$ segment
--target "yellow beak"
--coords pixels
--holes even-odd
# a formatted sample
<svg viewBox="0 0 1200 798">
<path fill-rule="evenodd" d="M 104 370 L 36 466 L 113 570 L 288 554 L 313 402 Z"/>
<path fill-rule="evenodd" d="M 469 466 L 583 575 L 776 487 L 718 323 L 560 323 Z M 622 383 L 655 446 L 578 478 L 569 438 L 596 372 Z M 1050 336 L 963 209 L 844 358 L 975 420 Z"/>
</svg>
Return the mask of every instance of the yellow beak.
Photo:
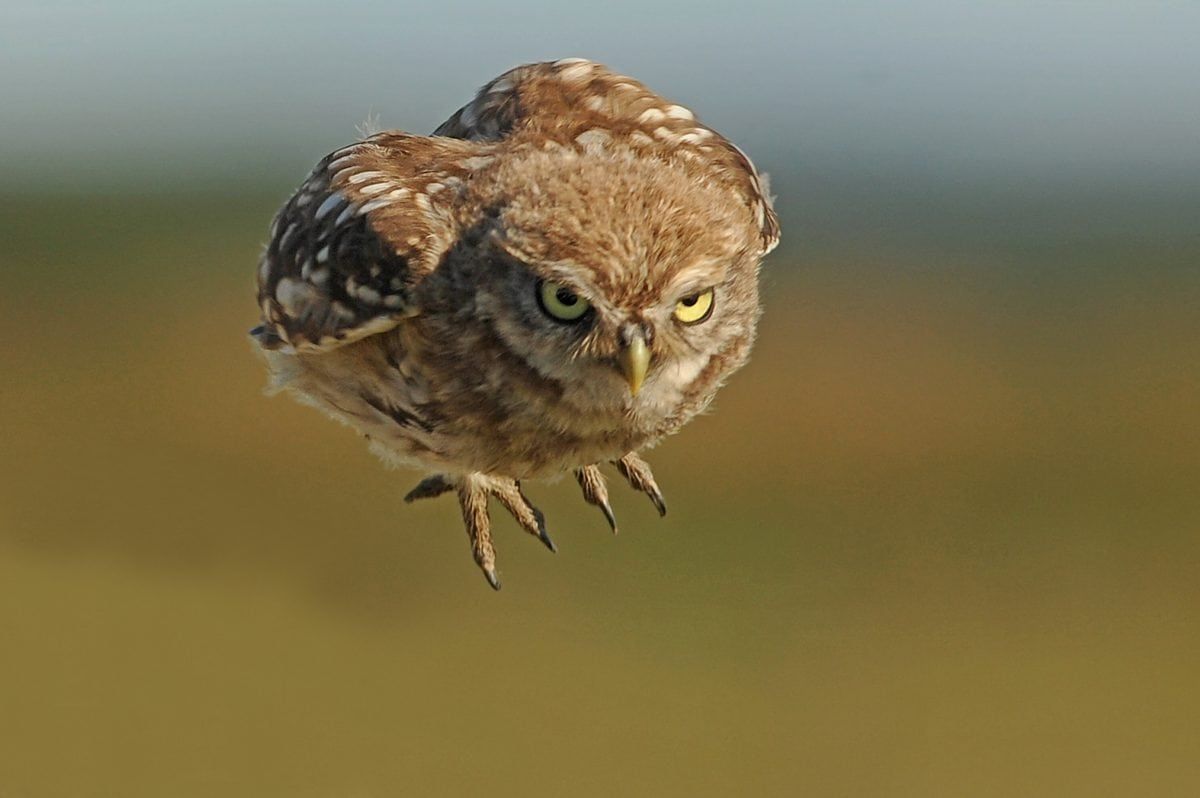
<svg viewBox="0 0 1200 798">
<path fill-rule="evenodd" d="M 619 362 L 623 373 L 630 387 L 631 395 L 636 396 L 642 387 L 648 368 L 650 360 L 650 353 L 644 339 L 641 335 L 635 335 L 619 356 Z"/>
</svg>

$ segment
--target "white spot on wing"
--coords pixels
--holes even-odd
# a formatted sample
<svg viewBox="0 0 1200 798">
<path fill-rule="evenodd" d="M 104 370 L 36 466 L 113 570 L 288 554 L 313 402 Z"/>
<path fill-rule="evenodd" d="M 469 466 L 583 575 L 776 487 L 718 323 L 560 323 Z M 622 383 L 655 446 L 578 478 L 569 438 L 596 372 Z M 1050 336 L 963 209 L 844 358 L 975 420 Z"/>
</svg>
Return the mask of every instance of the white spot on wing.
<svg viewBox="0 0 1200 798">
<path fill-rule="evenodd" d="M 314 220 L 320 220 L 331 212 L 345 203 L 344 199 L 339 192 L 334 192 L 325 199 L 314 213 Z"/>
<path fill-rule="evenodd" d="M 380 304 L 382 298 L 380 293 L 369 286 L 358 286 L 354 293 L 359 299 L 369 304 Z"/>
<path fill-rule="evenodd" d="M 460 122 L 464 127 L 471 128 L 475 127 L 477 120 L 477 110 L 473 102 L 464 107 L 460 115 Z"/>
<path fill-rule="evenodd" d="M 316 290 L 310 284 L 290 278 L 282 278 L 276 288 L 275 295 L 278 302 L 290 316 L 296 317 L 302 315 L 308 304 L 318 297 Z"/>
<path fill-rule="evenodd" d="M 279 241 L 278 249 L 281 251 L 286 250 L 294 237 L 298 229 L 298 225 L 295 221 L 288 225 Z"/>
<path fill-rule="evenodd" d="M 515 84 L 513 82 L 510 78 L 502 78 L 497 80 L 488 88 L 487 93 L 491 94 L 504 93 L 512 90 Z"/>
</svg>

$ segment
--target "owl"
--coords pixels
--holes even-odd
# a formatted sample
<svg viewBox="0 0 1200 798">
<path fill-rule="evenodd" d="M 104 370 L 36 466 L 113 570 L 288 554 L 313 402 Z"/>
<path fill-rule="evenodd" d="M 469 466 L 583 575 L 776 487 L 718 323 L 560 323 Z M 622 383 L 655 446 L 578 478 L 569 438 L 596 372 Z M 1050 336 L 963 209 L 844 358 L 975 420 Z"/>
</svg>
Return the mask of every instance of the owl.
<svg viewBox="0 0 1200 798">
<path fill-rule="evenodd" d="M 665 515 L 665 503 L 649 467 L 639 454 L 706 408 L 721 385 L 749 356 L 760 311 L 756 280 L 761 260 L 779 241 L 778 221 L 760 177 L 745 154 L 686 109 L 591 60 L 566 59 L 517 67 L 491 81 L 429 137 L 394 131 L 372 135 L 325 156 L 275 217 L 257 274 L 261 324 L 250 332 L 271 374 L 271 384 L 359 431 L 382 459 L 427 473 L 405 501 L 456 493 L 475 561 L 493 588 L 500 589 L 488 505 L 492 498 L 553 552 L 543 515 L 527 498 L 522 482 L 573 472 L 586 502 L 598 507 L 615 533 L 616 524 L 600 464 L 608 462 Z"/>
</svg>

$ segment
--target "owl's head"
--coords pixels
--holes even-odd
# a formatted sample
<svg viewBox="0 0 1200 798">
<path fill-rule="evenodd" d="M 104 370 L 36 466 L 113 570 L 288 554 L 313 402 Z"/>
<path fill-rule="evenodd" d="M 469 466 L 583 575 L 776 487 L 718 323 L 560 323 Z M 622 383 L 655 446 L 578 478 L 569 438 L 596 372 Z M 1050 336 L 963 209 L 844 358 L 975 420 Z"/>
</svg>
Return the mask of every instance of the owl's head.
<svg viewBox="0 0 1200 798">
<path fill-rule="evenodd" d="M 472 180 L 475 212 L 463 222 L 473 226 L 446 265 L 458 274 L 456 295 L 473 294 L 470 313 L 538 374 L 562 386 L 576 406 L 655 415 L 671 412 L 692 395 L 708 397 L 719 382 L 744 361 L 758 316 L 757 268 L 766 247 L 761 222 L 737 184 L 713 179 L 705 165 L 684 157 L 656 158 L 611 143 L 603 149 L 537 145 L 512 154 Z"/>
</svg>

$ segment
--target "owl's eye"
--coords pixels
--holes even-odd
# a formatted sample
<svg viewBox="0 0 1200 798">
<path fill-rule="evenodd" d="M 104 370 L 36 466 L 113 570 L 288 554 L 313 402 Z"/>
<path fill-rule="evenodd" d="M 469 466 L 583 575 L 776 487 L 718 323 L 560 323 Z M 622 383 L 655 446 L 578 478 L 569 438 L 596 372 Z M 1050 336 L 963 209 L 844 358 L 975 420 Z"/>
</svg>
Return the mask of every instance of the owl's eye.
<svg viewBox="0 0 1200 798">
<path fill-rule="evenodd" d="M 557 320 L 565 322 L 577 322 L 586 314 L 591 304 L 563 284 L 550 281 L 544 281 L 539 284 L 538 291 L 538 299 L 541 307 L 548 315 Z"/>
<path fill-rule="evenodd" d="M 686 296 L 678 300 L 674 312 L 675 317 L 683 324 L 697 324 L 706 320 L 711 315 L 714 303 L 714 289 L 710 289 Z"/>
</svg>

